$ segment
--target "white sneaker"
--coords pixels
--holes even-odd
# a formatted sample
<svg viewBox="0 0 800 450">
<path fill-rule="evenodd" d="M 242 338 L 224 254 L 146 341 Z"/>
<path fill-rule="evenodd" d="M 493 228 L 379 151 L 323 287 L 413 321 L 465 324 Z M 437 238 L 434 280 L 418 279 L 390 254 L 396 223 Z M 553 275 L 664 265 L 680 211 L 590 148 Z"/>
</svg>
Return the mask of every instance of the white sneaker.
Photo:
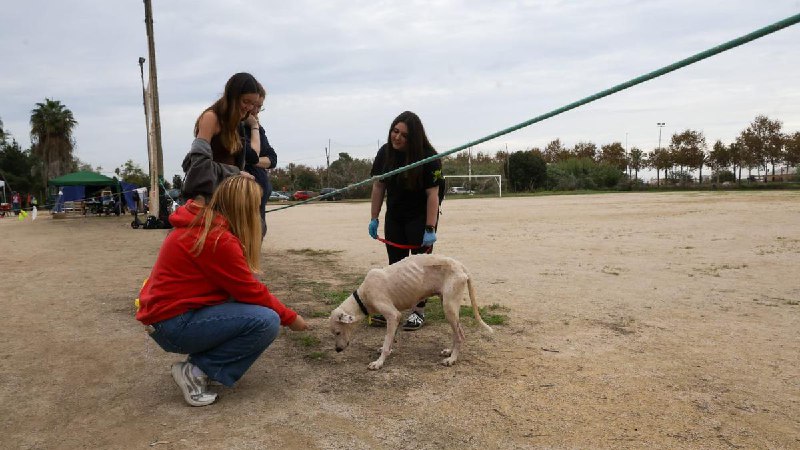
<svg viewBox="0 0 800 450">
<path fill-rule="evenodd" d="M 174 363 L 171 368 L 172 377 L 183 393 L 184 398 L 187 403 L 192 406 L 208 406 L 217 400 L 217 394 L 213 393 L 207 391 L 207 376 L 194 376 L 192 373 L 192 364 L 187 361 Z"/>
</svg>

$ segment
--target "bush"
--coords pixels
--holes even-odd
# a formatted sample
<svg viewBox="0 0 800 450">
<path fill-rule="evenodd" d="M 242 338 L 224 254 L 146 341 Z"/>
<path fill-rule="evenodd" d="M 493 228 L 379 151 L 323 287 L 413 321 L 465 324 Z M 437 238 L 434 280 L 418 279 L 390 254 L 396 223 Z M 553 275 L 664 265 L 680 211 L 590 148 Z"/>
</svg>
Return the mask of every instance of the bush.
<svg viewBox="0 0 800 450">
<path fill-rule="evenodd" d="M 677 184 L 683 186 L 694 183 L 694 178 L 690 172 L 686 171 L 673 171 L 668 174 L 667 180 L 672 184 Z"/>
<path fill-rule="evenodd" d="M 721 183 L 726 182 L 736 182 L 736 178 L 734 174 L 730 170 L 724 169 L 716 172 L 712 172 L 711 181 L 716 183 L 717 182 Z"/>
<path fill-rule="evenodd" d="M 623 179 L 623 173 L 616 168 L 606 164 L 599 164 L 588 158 L 571 158 L 548 166 L 547 173 L 547 188 L 555 190 L 579 190 L 617 187 Z"/>
</svg>

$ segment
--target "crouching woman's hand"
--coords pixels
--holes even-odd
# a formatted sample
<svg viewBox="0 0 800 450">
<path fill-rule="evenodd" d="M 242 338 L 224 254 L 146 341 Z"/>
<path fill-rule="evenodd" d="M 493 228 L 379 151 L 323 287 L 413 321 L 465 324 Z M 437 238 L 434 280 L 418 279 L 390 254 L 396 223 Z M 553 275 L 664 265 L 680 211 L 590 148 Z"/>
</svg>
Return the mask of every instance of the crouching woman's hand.
<svg viewBox="0 0 800 450">
<path fill-rule="evenodd" d="M 298 315 L 297 315 L 295 320 L 290 324 L 289 323 L 289 328 L 293 331 L 301 331 L 308 330 L 309 326 L 303 318 L 302 316 Z"/>
</svg>

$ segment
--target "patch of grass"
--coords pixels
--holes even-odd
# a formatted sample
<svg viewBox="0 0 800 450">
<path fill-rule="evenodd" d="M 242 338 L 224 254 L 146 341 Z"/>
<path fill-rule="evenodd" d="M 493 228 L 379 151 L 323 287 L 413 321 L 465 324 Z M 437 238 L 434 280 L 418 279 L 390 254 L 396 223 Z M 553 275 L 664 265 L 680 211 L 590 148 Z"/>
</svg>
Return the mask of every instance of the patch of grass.
<svg viewBox="0 0 800 450">
<path fill-rule="evenodd" d="M 326 359 L 328 355 L 327 352 L 323 351 L 314 351 L 304 356 L 308 359 L 319 361 Z"/>
<path fill-rule="evenodd" d="M 340 289 L 338 290 L 326 290 L 322 291 L 321 296 L 323 297 L 325 305 L 333 305 L 337 307 L 352 294 L 352 290 L 346 289 Z"/>
<path fill-rule="evenodd" d="M 292 284 L 295 289 L 302 288 L 313 291 L 319 291 L 325 288 L 326 284 L 316 280 L 303 279 L 299 277 L 292 281 Z"/>
<path fill-rule="evenodd" d="M 504 325 L 508 322 L 508 317 L 505 313 L 509 312 L 508 308 L 497 304 L 493 304 L 488 306 L 480 307 L 479 311 L 482 318 L 488 325 Z M 425 310 L 425 320 L 429 323 L 446 323 L 443 310 L 441 300 L 437 297 L 429 297 Z M 460 317 L 471 319 L 471 322 L 475 322 L 472 306 L 461 305 L 459 313 Z"/>
<path fill-rule="evenodd" d="M 330 314 L 333 308 L 337 307 L 353 292 L 348 289 L 325 289 L 325 285 L 319 285 L 313 292 L 315 299 L 321 298 L 324 305 L 330 306 L 334 307 L 332 308 L 318 309 L 314 308 L 307 314 L 311 318 L 327 318 Z"/>
<path fill-rule="evenodd" d="M 313 335 L 302 333 L 293 333 L 289 334 L 290 338 L 295 342 L 304 347 L 310 348 L 311 347 L 318 347 L 321 343 L 320 339 Z"/>
<path fill-rule="evenodd" d="M 505 325 L 509 317 L 501 312 L 509 312 L 508 308 L 496 304 L 483 307 L 478 309 L 482 318 L 488 325 Z M 460 317 L 472 317 L 474 321 L 473 308 L 469 306 L 461 306 L 460 313 Z"/>
<path fill-rule="evenodd" d="M 331 256 L 338 253 L 340 253 L 343 251 L 335 250 L 327 250 L 306 248 L 304 249 L 293 249 L 287 250 L 287 254 L 288 253 L 295 255 L 313 257 L 324 257 Z"/>
</svg>

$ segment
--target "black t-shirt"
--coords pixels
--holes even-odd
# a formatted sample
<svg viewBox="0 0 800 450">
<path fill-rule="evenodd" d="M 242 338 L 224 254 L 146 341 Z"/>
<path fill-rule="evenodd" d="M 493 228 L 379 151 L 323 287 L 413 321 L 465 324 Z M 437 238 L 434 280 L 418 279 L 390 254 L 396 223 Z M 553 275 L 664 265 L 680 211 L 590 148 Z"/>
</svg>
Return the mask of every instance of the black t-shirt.
<svg viewBox="0 0 800 450">
<path fill-rule="evenodd" d="M 386 185 L 386 200 L 387 206 L 386 215 L 394 219 L 409 219 L 427 215 L 427 200 L 426 189 L 439 186 L 442 179 L 440 158 L 422 165 L 421 179 L 414 188 L 409 188 L 406 177 L 409 171 L 396 174 L 380 181 Z M 388 144 L 384 144 L 379 150 L 373 163 L 371 176 L 380 175 L 408 164 L 405 160 L 405 154 L 401 152 L 389 151 Z M 393 159 L 385 170 L 385 160 L 391 154 L 395 155 Z M 433 149 L 426 149 L 425 158 L 435 155 Z"/>
</svg>

